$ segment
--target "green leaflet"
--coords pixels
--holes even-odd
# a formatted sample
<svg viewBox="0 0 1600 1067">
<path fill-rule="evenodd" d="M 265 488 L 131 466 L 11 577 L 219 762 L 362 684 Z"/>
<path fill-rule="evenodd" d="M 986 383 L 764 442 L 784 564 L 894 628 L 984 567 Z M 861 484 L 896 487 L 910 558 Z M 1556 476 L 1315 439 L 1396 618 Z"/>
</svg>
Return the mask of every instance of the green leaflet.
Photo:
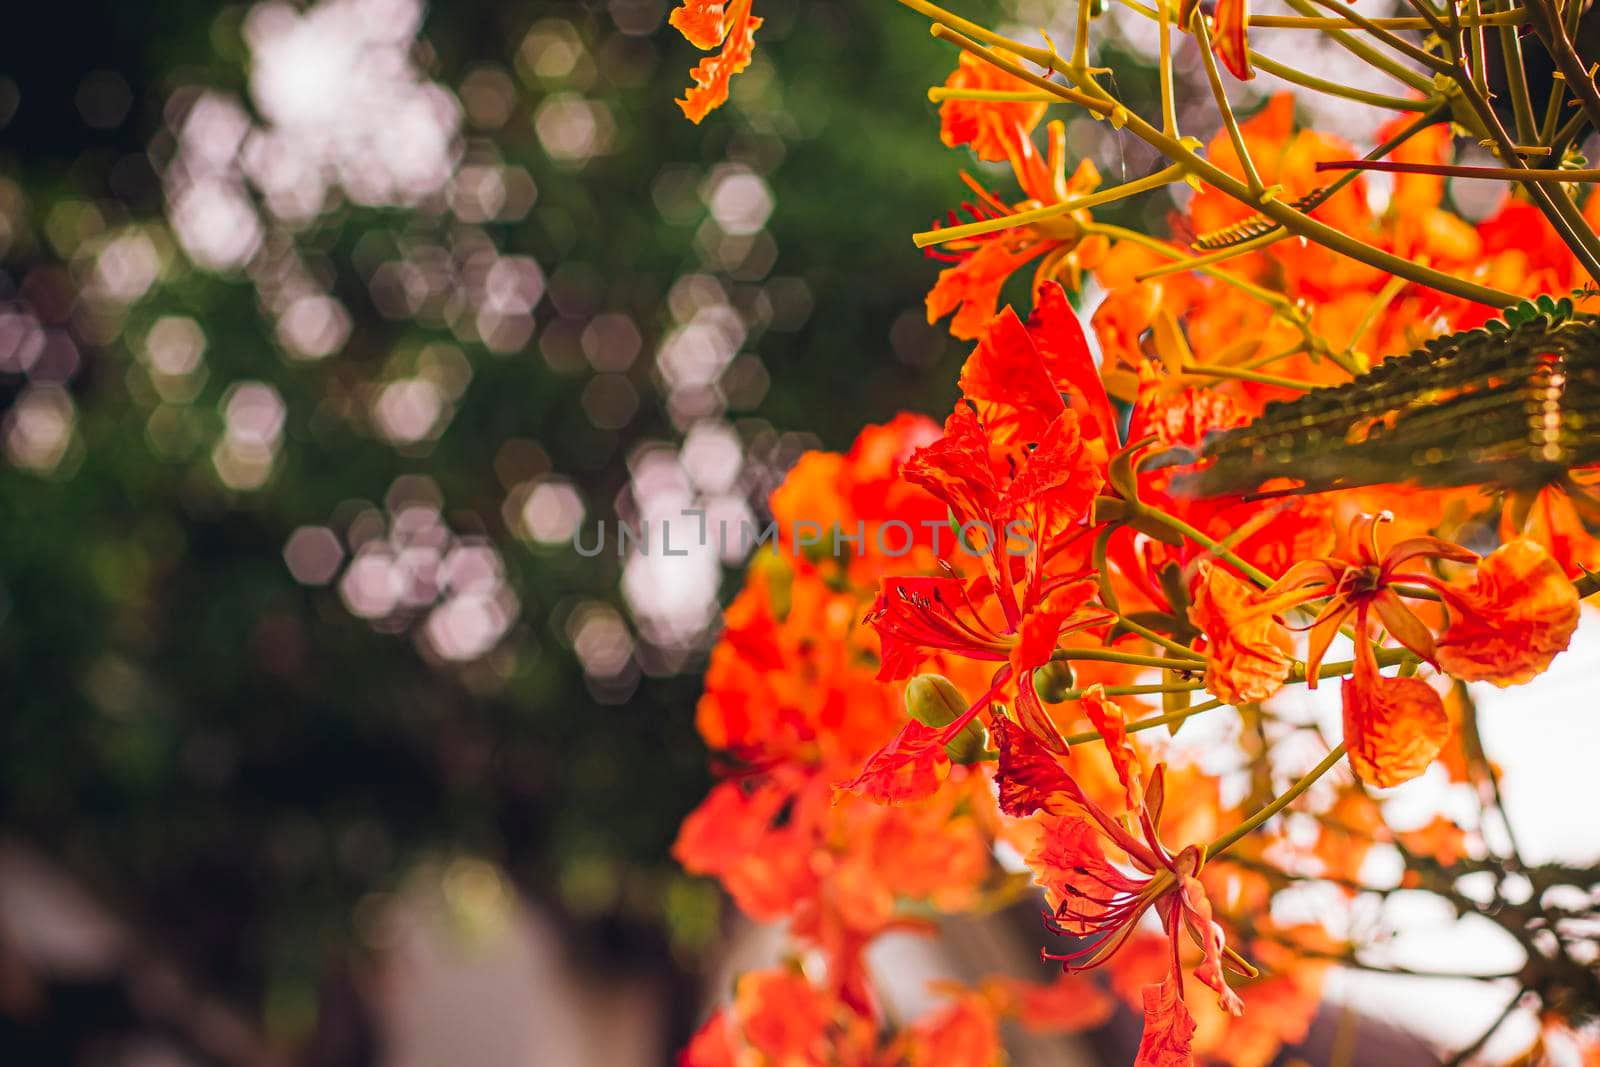
<svg viewBox="0 0 1600 1067">
<path fill-rule="evenodd" d="M 1197 236 L 1190 244 L 1194 249 L 1204 252 L 1218 251 L 1241 244 L 1262 236 L 1278 228 L 1278 223 L 1257 213 L 1226 227 Z M 1290 202 L 1290 206 L 1303 213 L 1309 212 L 1324 202 L 1335 190 L 1332 185 L 1321 187 L 1304 196 Z"/>
<path fill-rule="evenodd" d="M 1409 354 L 1384 361 L 1365 374 L 1343 385 L 1315 389 L 1292 401 L 1272 403 L 1252 424 L 1210 436 L 1200 452 L 1209 467 L 1179 479 L 1179 490 L 1206 496 L 1251 492 L 1270 479 L 1288 478 L 1307 492 L 1407 481 L 1432 487 L 1485 484 L 1508 490 L 1530 490 L 1560 480 L 1570 469 L 1600 461 L 1600 318 L 1574 311 L 1571 301 L 1544 296 L 1506 311 L 1503 320 L 1433 340 Z"/>
</svg>

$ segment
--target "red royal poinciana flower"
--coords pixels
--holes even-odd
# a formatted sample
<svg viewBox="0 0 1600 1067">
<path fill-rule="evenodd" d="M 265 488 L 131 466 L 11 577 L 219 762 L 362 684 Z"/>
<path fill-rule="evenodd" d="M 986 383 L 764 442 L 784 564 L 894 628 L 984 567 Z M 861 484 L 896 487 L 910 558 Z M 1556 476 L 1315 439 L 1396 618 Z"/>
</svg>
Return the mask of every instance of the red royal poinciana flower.
<svg viewBox="0 0 1600 1067">
<path fill-rule="evenodd" d="M 1359 516 L 1351 526 L 1345 554 L 1301 561 L 1255 598 L 1251 610 L 1218 613 L 1207 621 L 1214 675 L 1230 680 L 1251 676 L 1244 656 L 1269 657 L 1270 633 L 1258 633 L 1260 620 L 1314 601 L 1325 600 L 1310 627 L 1305 669 L 1308 687 L 1316 687 L 1323 656 L 1342 627 L 1353 620 L 1355 668 L 1343 684 L 1344 727 L 1352 768 L 1367 783 L 1388 788 L 1420 775 L 1439 753 L 1451 730 L 1439 693 L 1419 678 L 1382 676 L 1372 644 L 1378 627 L 1421 659 L 1462 679 L 1514 684 L 1542 672 L 1569 641 L 1578 619 L 1577 593 L 1548 553 L 1530 541 L 1511 542 L 1480 562 L 1476 554 L 1438 538 L 1423 536 L 1405 539 L 1380 552 L 1376 532 L 1392 515 L 1383 513 Z M 1466 588 L 1442 580 L 1423 565 L 1429 559 L 1479 564 L 1476 582 Z M 1439 639 L 1403 600 L 1439 599 L 1449 611 L 1451 623 Z M 1256 670 L 1256 694 L 1270 688 L 1277 664 L 1267 676 Z"/>
<path fill-rule="evenodd" d="M 1016 139 L 1031 132 L 1044 115 L 1048 105 L 1043 100 L 997 101 L 953 98 L 944 100 L 940 105 L 941 139 L 949 148 L 969 144 L 978 158 L 990 162 L 1002 162 L 1010 158 Z M 944 82 L 948 89 L 959 91 L 1017 92 L 1032 90 L 1031 85 L 970 53 L 962 52 L 957 67 Z M 1012 61 L 1016 58 L 1002 49 L 996 53 Z"/>
<path fill-rule="evenodd" d="M 953 264 L 940 273 L 925 302 L 930 324 L 954 312 L 950 328 L 954 337 L 969 339 L 979 336 L 997 308 L 1001 289 L 1012 274 L 1042 256 L 1034 276 L 1035 289 L 1050 280 L 1064 279 L 1076 290 L 1082 270 L 1096 266 L 1108 246 L 1104 238 L 1085 233 L 1086 212 L 1065 212 L 929 246 L 927 254 Z M 1064 204 L 1093 192 L 1101 177 L 1091 161 L 1083 159 L 1069 177 L 1067 171 L 1065 124 L 1053 122 L 1047 127 L 1048 153 L 1042 158 L 1022 122 L 1004 115 L 983 128 L 982 150 L 1009 160 L 1026 199 L 1013 205 L 1004 202 L 968 174 L 962 177 L 976 198 L 961 205 L 970 219 L 964 221 L 955 210 L 948 214 L 949 225 L 1006 219 L 1039 208 Z"/>
<path fill-rule="evenodd" d="M 941 653 L 1000 663 L 993 685 L 1014 682 L 1022 720 L 1049 746 L 1063 752 L 1066 748 L 1034 690 L 1032 670 L 1048 662 L 1063 635 L 1110 622 L 1110 614 L 1090 604 L 1096 585 L 1079 573 L 1049 574 L 1052 554 L 1086 516 L 1103 480 L 1104 455 L 1117 444 L 1112 414 L 1081 328 L 1058 285 L 1041 286 L 1038 310 L 1025 326 L 1009 308 L 996 317 L 961 374 L 964 397 L 946 422 L 943 438 L 913 453 L 903 469 L 904 478 L 923 487 L 950 509 L 963 549 L 981 557 L 985 575 L 969 581 L 950 576 L 888 579 L 868 618 L 882 640 L 882 679 L 908 678 L 930 655 Z M 907 745 L 918 738 L 904 735 L 868 763 L 868 773 L 883 759 L 903 767 Z"/>
<path fill-rule="evenodd" d="M 1060 579 L 1029 609 L 1013 629 L 1002 625 L 993 606 L 980 606 L 970 589 L 988 585 L 983 578 L 969 584 L 955 578 L 906 578 L 888 580 L 869 618 L 884 644 L 881 679 L 907 678 L 932 650 L 1001 663 L 993 678 L 991 695 L 1009 683 L 1016 684 L 1018 711 L 1026 725 L 1051 747 L 1063 752 L 1067 746 L 1044 709 L 1034 686 L 1033 669 L 1048 663 L 1062 636 L 1109 623 L 1112 614 L 1089 603 L 1097 589 L 1092 579 Z M 904 735 L 868 762 L 869 771 L 893 754 L 905 755 L 898 742 L 911 739 Z M 971 709 L 962 719 L 972 721 Z"/>
<path fill-rule="evenodd" d="M 1430 663 L 1435 663 L 1433 633 L 1401 600 L 1406 585 L 1433 584 L 1433 577 L 1405 567 L 1417 567 L 1429 558 L 1468 563 L 1477 559 L 1476 554 L 1434 537 L 1409 538 L 1380 553 L 1375 536 L 1378 526 L 1393 519 L 1387 512 L 1359 517 L 1351 524 L 1346 554 L 1300 561 L 1257 598 L 1251 617 L 1273 616 L 1312 601 L 1327 600 L 1310 625 L 1306 669 L 1308 687 L 1315 688 L 1324 654 L 1347 621 L 1354 616 L 1355 670 L 1343 684 L 1344 730 L 1351 766 L 1365 782 L 1386 788 L 1422 774 L 1448 739 L 1450 726 L 1441 698 L 1424 680 L 1380 675 L 1371 645 L 1373 622 L 1380 623 L 1392 638 Z M 1227 648 L 1226 639 L 1215 641 L 1215 649 Z"/>
<path fill-rule="evenodd" d="M 1073 972 L 1103 965 L 1125 945 L 1146 913 L 1155 910 L 1170 942 L 1170 969 L 1162 983 L 1144 989 L 1145 1029 L 1137 1065 L 1190 1064 L 1189 1044 L 1195 1025 L 1182 998 L 1181 937 L 1185 931 L 1204 953 L 1194 975 L 1217 993 L 1219 1005 L 1230 1014 L 1240 1014 L 1244 1004 L 1223 977 L 1224 964 L 1249 976 L 1255 971 L 1228 948 L 1198 875 L 1205 861 L 1204 848 L 1191 844 L 1173 852 L 1159 837 L 1164 795 L 1164 765 L 1158 765 L 1147 784 L 1120 712 L 1097 685 L 1084 693 L 1082 707 L 1105 741 L 1127 802 L 1127 815 L 1118 819 L 1087 796 L 1057 758 L 1028 733 L 1003 720 L 995 723 L 994 740 L 1001 756 L 998 775 L 1002 810 L 1015 817 L 1044 812 L 1040 842 L 1026 860 L 1048 895 L 1050 928 L 1081 943 L 1066 953 L 1041 955 Z M 1107 858 L 1105 842 L 1123 854 L 1127 867 Z"/>
</svg>

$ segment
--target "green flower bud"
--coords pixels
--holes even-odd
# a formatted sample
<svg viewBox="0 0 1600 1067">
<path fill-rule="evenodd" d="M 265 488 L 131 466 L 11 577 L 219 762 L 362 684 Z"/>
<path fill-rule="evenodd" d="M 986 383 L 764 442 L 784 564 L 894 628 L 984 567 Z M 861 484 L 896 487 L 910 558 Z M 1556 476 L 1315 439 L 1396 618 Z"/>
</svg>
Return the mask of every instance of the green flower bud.
<svg viewBox="0 0 1600 1067">
<path fill-rule="evenodd" d="M 1073 689 L 1075 678 L 1070 664 L 1065 661 L 1053 660 L 1043 666 L 1035 669 L 1033 677 L 1035 691 L 1041 700 L 1048 703 L 1060 703 L 1067 699 L 1067 693 Z"/>
<path fill-rule="evenodd" d="M 925 674 L 911 678 L 905 689 L 905 703 L 908 713 L 923 725 L 936 729 L 949 725 L 968 709 L 969 703 L 953 683 L 941 675 Z M 946 745 L 946 750 L 952 762 L 965 764 L 974 762 L 981 758 L 986 748 L 988 734 L 975 717 L 959 734 Z"/>
</svg>

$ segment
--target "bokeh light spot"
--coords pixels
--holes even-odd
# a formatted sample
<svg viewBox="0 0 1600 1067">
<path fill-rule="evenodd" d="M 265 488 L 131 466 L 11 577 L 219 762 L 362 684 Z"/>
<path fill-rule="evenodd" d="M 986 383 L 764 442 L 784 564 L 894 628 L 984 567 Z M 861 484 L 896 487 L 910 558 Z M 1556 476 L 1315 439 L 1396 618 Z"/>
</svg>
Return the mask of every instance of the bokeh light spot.
<svg viewBox="0 0 1600 1067">
<path fill-rule="evenodd" d="M 344 551 L 337 535 L 330 528 L 319 526 L 302 526 L 294 531 L 285 543 L 283 557 L 294 579 L 304 585 L 321 586 L 332 581 L 344 559 Z"/>
<path fill-rule="evenodd" d="M 585 517 L 585 507 L 575 488 L 564 479 L 548 479 L 540 482 L 529 492 L 520 516 L 523 527 L 531 538 L 542 543 L 553 544 L 570 542 Z"/>
</svg>

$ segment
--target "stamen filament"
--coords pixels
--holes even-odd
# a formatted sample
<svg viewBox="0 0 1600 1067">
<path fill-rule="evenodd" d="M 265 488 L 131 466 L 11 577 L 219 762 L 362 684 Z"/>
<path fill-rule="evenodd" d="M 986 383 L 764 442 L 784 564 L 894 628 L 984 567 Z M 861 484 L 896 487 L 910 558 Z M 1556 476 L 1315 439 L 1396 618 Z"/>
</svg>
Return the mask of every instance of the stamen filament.
<svg viewBox="0 0 1600 1067">
<path fill-rule="evenodd" d="M 1318 171 L 1364 170 L 1398 173 L 1411 173 L 1484 180 L 1588 183 L 1600 182 L 1600 168 L 1586 168 L 1578 169 L 1476 166 L 1452 164 L 1438 164 L 1377 160 L 1319 161 L 1315 166 Z"/>
<path fill-rule="evenodd" d="M 1203 853 L 1206 857 L 1213 858 L 1225 852 L 1245 836 L 1252 832 L 1285 808 L 1308 789 L 1342 759 L 1346 752 L 1346 741 L 1341 741 L 1318 764 L 1299 779 L 1287 790 L 1253 815 L 1208 845 Z"/>
<path fill-rule="evenodd" d="M 1181 179 L 1184 168 L 1174 165 L 1155 173 L 1108 190 L 1056 204 L 1013 213 L 1000 218 L 979 221 L 959 226 L 938 228 L 913 234 L 913 242 L 920 248 L 1032 224 L 1081 210 L 1087 210 L 1153 190 Z"/>
<path fill-rule="evenodd" d="M 1053 94 L 1036 90 L 1022 91 L 982 89 L 935 86 L 928 89 L 928 99 L 935 104 L 950 100 L 964 100 L 998 102 L 1061 103 L 1060 99 Z"/>
</svg>

